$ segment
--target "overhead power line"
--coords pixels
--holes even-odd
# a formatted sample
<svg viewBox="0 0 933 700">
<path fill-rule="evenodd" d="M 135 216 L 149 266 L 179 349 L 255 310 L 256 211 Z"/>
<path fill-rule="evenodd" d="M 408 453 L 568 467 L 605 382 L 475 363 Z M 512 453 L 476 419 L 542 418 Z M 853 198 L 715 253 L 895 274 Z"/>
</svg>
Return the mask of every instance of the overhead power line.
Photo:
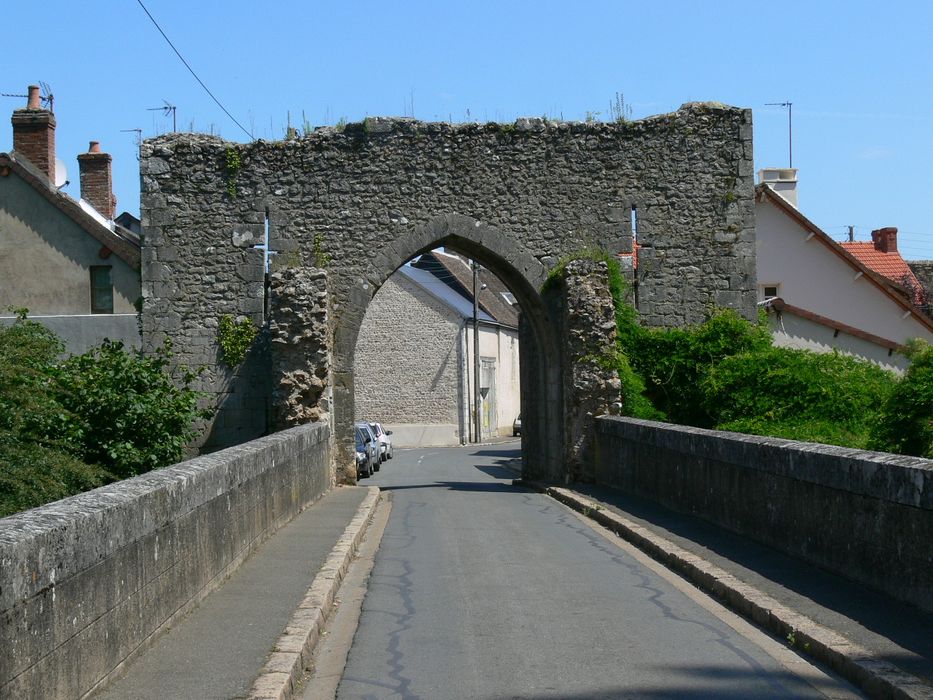
<svg viewBox="0 0 933 700">
<path fill-rule="evenodd" d="M 200 78 L 168 37 L 161 27 L 146 7 L 141 0 L 137 0 L 138 3 L 172 49 L 188 70 L 201 86 L 213 100 L 230 119 L 252 140 L 253 136 L 247 129 L 240 124 L 237 120 L 224 106 Z"/>
</svg>

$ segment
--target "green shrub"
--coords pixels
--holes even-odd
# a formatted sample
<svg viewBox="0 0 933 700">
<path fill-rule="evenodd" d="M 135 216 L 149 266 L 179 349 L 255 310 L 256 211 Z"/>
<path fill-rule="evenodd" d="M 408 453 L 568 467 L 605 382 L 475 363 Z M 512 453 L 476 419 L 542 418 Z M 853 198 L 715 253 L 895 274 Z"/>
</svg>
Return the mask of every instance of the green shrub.
<svg viewBox="0 0 933 700">
<path fill-rule="evenodd" d="M 668 329 L 646 329 L 634 322 L 632 316 L 623 317 L 624 326 L 620 330 L 620 341 L 636 372 L 643 377 L 646 388 L 645 394 L 655 408 L 667 416 L 672 422 L 710 428 L 716 423 L 704 404 L 702 385 L 707 374 L 716 364 L 725 358 L 738 353 L 762 351 L 770 347 L 771 337 L 765 325 L 750 323 L 733 310 L 717 310 L 703 323 L 692 327 Z"/>
<path fill-rule="evenodd" d="M 99 466 L 86 464 L 66 453 L 34 442 L 25 441 L 12 432 L 0 430 L 0 518 L 112 482 L 115 478 L 106 470 Z"/>
<path fill-rule="evenodd" d="M 933 346 L 918 340 L 909 344 L 906 353 L 912 364 L 890 393 L 871 432 L 869 447 L 874 449 L 922 457 L 933 458 Z"/>
<path fill-rule="evenodd" d="M 198 395 L 190 386 L 196 375 L 190 372 L 183 373 L 181 387 L 176 387 L 168 373 L 172 354 L 169 342 L 152 355 L 141 358 L 125 351 L 121 342 L 107 341 L 83 355 L 71 357 L 55 369 L 56 394 L 61 405 L 70 413 L 72 453 L 87 463 L 100 465 L 122 479 L 176 462 L 182 458 L 185 446 L 196 434 L 192 427 L 194 420 L 207 414 L 197 408 Z"/>
<path fill-rule="evenodd" d="M 231 368 L 238 366 L 244 360 L 249 349 L 257 334 L 257 329 L 249 318 L 243 318 L 237 321 L 230 315 L 224 315 L 219 319 L 218 328 L 218 342 L 224 362 Z"/>
<path fill-rule="evenodd" d="M 820 353 L 769 346 L 722 359 L 710 369 L 702 383 L 703 407 L 717 428 L 751 433 L 864 448 L 868 440 L 868 432 L 876 414 L 895 383 L 894 375 L 868 362 L 837 353 Z"/>
<path fill-rule="evenodd" d="M 67 414 L 54 397 L 50 375 L 50 369 L 64 349 L 64 344 L 56 335 L 40 324 L 26 319 L 23 315 L 9 327 L 0 327 L 0 430 L 8 431 L 19 439 L 44 443 L 62 444 L 63 438 L 63 427 L 67 420 Z"/>
</svg>

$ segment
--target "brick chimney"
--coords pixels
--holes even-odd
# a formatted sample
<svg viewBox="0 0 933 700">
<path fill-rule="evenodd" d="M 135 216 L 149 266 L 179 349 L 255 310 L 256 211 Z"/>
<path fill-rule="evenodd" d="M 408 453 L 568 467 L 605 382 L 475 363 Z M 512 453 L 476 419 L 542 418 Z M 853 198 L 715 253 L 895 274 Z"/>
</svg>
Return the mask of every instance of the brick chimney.
<svg viewBox="0 0 933 700">
<path fill-rule="evenodd" d="M 884 253 L 892 253 L 897 252 L 897 227 L 886 227 L 877 230 L 873 230 L 871 234 L 874 247 L 877 250 Z"/>
<path fill-rule="evenodd" d="M 113 219 L 116 206 L 116 200 L 112 191 L 112 158 L 110 154 L 101 152 L 99 141 L 90 141 L 88 152 L 77 156 L 80 174 L 80 196 L 102 215 L 109 220 Z"/>
<path fill-rule="evenodd" d="M 55 180 L 55 135 L 56 121 L 53 113 L 41 107 L 40 87 L 32 85 L 28 89 L 28 101 L 25 109 L 14 110 L 11 121 L 13 128 L 13 150 L 19 155 L 23 157 L 45 174 L 54 186 Z"/>
</svg>

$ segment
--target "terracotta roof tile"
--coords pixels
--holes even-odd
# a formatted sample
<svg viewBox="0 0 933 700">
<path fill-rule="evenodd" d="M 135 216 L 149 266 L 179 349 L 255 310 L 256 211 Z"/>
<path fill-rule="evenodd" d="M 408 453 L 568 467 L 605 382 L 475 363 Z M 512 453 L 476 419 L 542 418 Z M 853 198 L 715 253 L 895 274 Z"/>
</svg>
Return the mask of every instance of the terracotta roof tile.
<svg viewBox="0 0 933 700">
<path fill-rule="evenodd" d="M 839 244 L 868 268 L 891 281 L 895 284 L 909 289 L 914 295 L 913 302 L 918 305 L 922 303 L 922 289 L 920 283 L 899 252 L 894 251 L 886 253 L 876 249 L 872 242 L 843 242 Z"/>
</svg>

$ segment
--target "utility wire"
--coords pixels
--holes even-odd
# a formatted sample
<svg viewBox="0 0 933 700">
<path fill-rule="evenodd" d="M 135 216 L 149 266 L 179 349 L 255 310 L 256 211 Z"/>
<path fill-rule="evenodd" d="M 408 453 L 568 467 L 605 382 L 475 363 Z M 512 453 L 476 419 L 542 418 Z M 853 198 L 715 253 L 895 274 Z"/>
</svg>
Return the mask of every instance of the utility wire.
<svg viewBox="0 0 933 700">
<path fill-rule="evenodd" d="M 213 100 L 230 119 L 252 140 L 253 136 L 249 131 L 242 126 L 214 95 L 181 54 L 143 3 L 142 0 L 137 0 L 138 3 L 175 53 L 196 80 Z"/>
</svg>

